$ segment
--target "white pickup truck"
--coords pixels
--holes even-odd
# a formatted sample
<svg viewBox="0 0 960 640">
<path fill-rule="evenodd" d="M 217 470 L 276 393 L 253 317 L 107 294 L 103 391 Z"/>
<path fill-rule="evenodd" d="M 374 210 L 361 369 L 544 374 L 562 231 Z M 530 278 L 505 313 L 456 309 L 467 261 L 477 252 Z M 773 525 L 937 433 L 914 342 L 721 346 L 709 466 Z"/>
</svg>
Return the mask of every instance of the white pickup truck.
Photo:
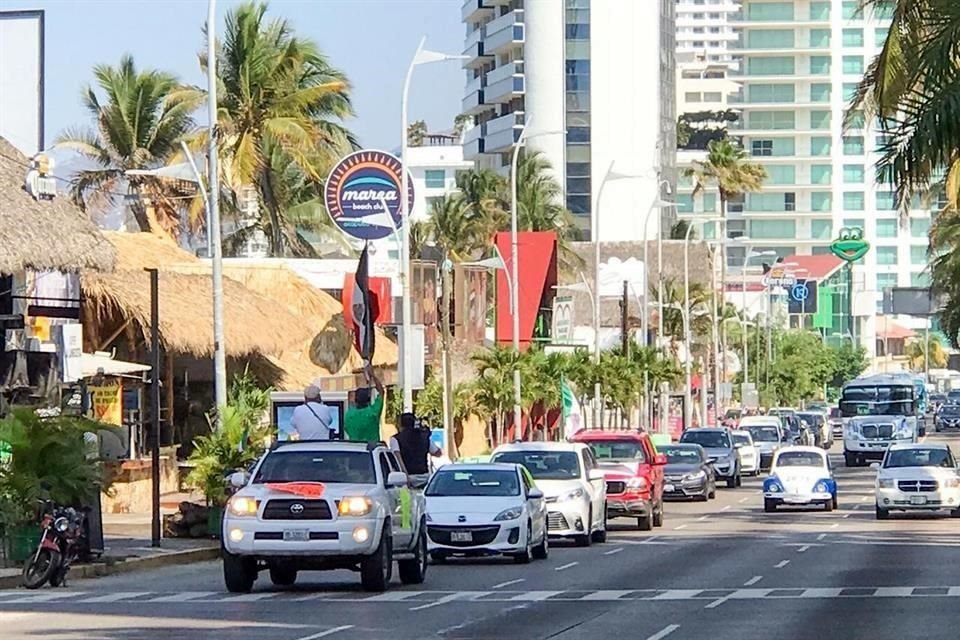
<svg viewBox="0 0 960 640">
<path fill-rule="evenodd" d="M 423 583 L 428 565 L 423 493 L 410 488 L 402 463 L 383 442 L 297 441 L 276 443 L 257 463 L 251 473 L 237 472 L 229 480 L 238 490 L 227 503 L 222 524 L 223 570 L 226 588 L 231 592 L 249 593 L 261 570 L 266 568 L 274 585 L 292 586 L 300 570 L 352 569 L 359 572 L 364 590 L 385 591 L 391 581 L 394 559 L 398 564 L 400 579 L 405 584 Z"/>
</svg>

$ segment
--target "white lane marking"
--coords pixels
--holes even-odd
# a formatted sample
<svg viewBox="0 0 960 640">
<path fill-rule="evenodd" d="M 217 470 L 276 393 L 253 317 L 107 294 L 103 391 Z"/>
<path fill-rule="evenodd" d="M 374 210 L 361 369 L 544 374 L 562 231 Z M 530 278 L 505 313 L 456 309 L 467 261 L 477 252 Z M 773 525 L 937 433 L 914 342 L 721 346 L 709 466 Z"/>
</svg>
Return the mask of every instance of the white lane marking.
<svg viewBox="0 0 960 640">
<path fill-rule="evenodd" d="M 851 517 L 852 513 L 848 513 L 850 512 L 847 513 L 842 515 L 842 518 L 847 519 Z"/>
<path fill-rule="evenodd" d="M 870 496 L 865 495 L 861 497 L 861 502 L 867 502 L 870 498 Z"/>
<path fill-rule="evenodd" d="M 710 516 L 709 515 L 705 515 L 698 518 L 696 519 L 699 521 L 704 521 L 708 520 Z"/>
<path fill-rule="evenodd" d="M 797 550 L 798 553 L 803 553 L 810 549 L 812 545 L 804 545 L 800 547 Z"/>
<path fill-rule="evenodd" d="M 235 596 L 223 598 L 218 601 L 228 603 L 245 602 L 254 602 L 272 598 L 278 595 L 281 592 L 265 592 L 261 593 L 254 593 Z"/>
<path fill-rule="evenodd" d="M 654 635 L 649 636 L 646 640 L 661 640 L 671 634 L 678 629 L 680 625 L 672 624 L 665 627 Z"/>
<path fill-rule="evenodd" d="M 633 592 L 630 590 L 599 590 L 585 596 L 580 600 L 593 601 L 605 601 L 616 600 Z"/>
<path fill-rule="evenodd" d="M 817 540 L 821 540 L 825 539 L 827 534 L 823 533 L 822 533 L 818 535 Z"/>
<path fill-rule="evenodd" d="M 679 530 L 684 529 L 689 525 L 685 524 L 682 524 L 674 528 L 674 530 Z"/>
<path fill-rule="evenodd" d="M 561 571 L 575 566 L 579 564 L 577 561 L 575 561 L 557 567 L 556 566 L 555 571 Z"/>
<path fill-rule="evenodd" d="M 814 598 L 834 598 L 839 596 L 842 590 L 838 588 L 811 588 L 805 590 L 799 597 L 805 599 Z"/>
<path fill-rule="evenodd" d="M 491 589 L 498 589 L 506 587 L 511 585 L 518 584 L 525 581 L 524 577 L 523 578 L 515 579 L 497 584 L 491 587 Z"/>
<path fill-rule="evenodd" d="M 315 634 L 295 639 L 298 640 L 317 640 L 317 639 L 330 636 L 334 634 L 354 628 L 354 625 L 341 625 Z"/>
<path fill-rule="evenodd" d="M 513 601 L 524 601 L 531 602 L 542 601 L 556 595 L 562 594 L 562 591 L 531 591 L 522 593 L 510 598 Z"/>
<path fill-rule="evenodd" d="M 745 497 L 739 500 L 739 504 L 740 502 L 741 504 L 747 502 L 749 498 Z"/>
<path fill-rule="evenodd" d="M 648 538 L 641 542 L 641 544 L 651 544 L 656 542 L 659 538 L 659 536 L 652 536 Z"/>
<path fill-rule="evenodd" d="M 150 599 L 149 602 L 153 603 L 160 602 L 183 602 L 207 597 L 215 594 L 215 592 L 203 591 L 205 592 L 194 592 L 188 591 Z"/>
<path fill-rule="evenodd" d="M 834 523 L 829 527 L 832 529 L 840 528 L 839 527 L 839 523 Z"/>
<path fill-rule="evenodd" d="M 779 563 L 773 566 L 778 569 L 779 569 L 784 567 L 791 562 L 789 561 L 791 560 L 784 560 Z"/>
<path fill-rule="evenodd" d="M 947 595 L 953 597 L 955 597 L 960 596 L 960 587 L 949 587 Z"/>
<path fill-rule="evenodd" d="M 676 589 L 674 590 L 668 590 L 650 599 L 653 600 L 685 600 L 693 598 L 702 592 L 702 590 L 696 589 Z"/>
<path fill-rule="evenodd" d="M 85 603 L 108 603 L 117 602 L 122 600 L 135 598 L 150 595 L 151 592 L 119 592 L 83 599 L 78 602 Z"/>
<path fill-rule="evenodd" d="M 876 589 L 873 597 L 910 597 L 913 591 L 913 587 L 881 587 Z"/>
<path fill-rule="evenodd" d="M 375 596 L 363 598 L 363 602 L 400 602 L 417 596 L 423 593 L 422 591 L 407 591 L 405 592 L 388 592 Z"/>
<path fill-rule="evenodd" d="M 603 555 L 613 555 L 622 552 L 624 549 L 621 547 L 619 547 L 603 553 L 605 554 Z"/>
<path fill-rule="evenodd" d="M 486 591 L 478 591 L 474 592 L 458 592 L 446 595 L 433 602 L 410 608 L 409 611 L 418 611 L 431 608 L 445 604 L 454 600 L 465 599 L 474 600 L 490 593 Z"/>
<path fill-rule="evenodd" d="M 727 511 L 731 509 L 732 508 L 730 505 L 726 505 L 720 510 L 723 511 Z"/>
<path fill-rule="evenodd" d="M 760 581 L 764 577 L 760 576 L 755 576 L 745 582 L 743 586 L 748 587 L 753 585 Z"/>
<path fill-rule="evenodd" d="M 87 592 L 79 592 L 61 591 L 63 592 L 30 595 L 9 600 L 4 600 L 3 604 L 20 604 L 43 603 L 63 599 L 75 597 L 78 595 L 85 595 Z"/>
<path fill-rule="evenodd" d="M 704 607 L 706 609 L 713 609 L 718 607 L 725 603 L 729 598 L 729 596 L 725 596 L 711 602 Z"/>
</svg>

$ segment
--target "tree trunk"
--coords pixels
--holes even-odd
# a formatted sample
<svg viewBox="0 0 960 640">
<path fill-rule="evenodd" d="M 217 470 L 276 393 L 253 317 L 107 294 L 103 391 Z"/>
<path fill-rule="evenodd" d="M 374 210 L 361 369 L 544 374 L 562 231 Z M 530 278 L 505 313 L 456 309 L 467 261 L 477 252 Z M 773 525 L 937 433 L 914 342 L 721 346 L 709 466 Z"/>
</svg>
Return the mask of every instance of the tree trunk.
<svg viewBox="0 0 960 640">
<path fill-rule="evenodd" d="M 129 206 L 131 212 L 138 227 L 141 232 L 151 232 L 151 226 L 150 217 L 148 216 L 146 200 L 149 196 L 145 195 L 141 184 L 132 182 L 128 188 L 128 194 L 134 196 Z"/>
<path fill-rule="evenodd" d="M 281 225 L 279 207 L 272 186 L 272 179 L 269 170 L 265 169 L 261 172 L 260 187 L 260 191 L 264 207 L 267 211 L 269 231 L 267 235 L 270 257 L 283 257 L 283 232 Z"/>
<path fill-rule="evenodd" d="M 444 268 L 445 265 L 441 265 L 442 279 L 442 293 L 441 334 L 444 364 L 444 393 L 446 397 L 444 419 L 448 429 L 447 437 L 448 441 L 448 449 L 447 454 L 452 460 L 457 458 L 457 450 L 455 436 L 453 402 L 454 402 L 452 369 L 450 365 L 450 349 L 451 345 L 450 324 L 451 286 L 450 270 Z"/>
<path fill-rule="evenodd" d="M 727 194 L 721 190 L 720 195 L 720 209 L 722 240 L 720 247 L 721 260 L 720 283 L 720 293 L 718 318 L 720 337 L 720 379 L 717 387 L 718 391 L 721 384 L 725 382 L 727 377 L 726 362 L 726 342 L 725 323 L 722 323 L 725 304 L 727 260 L 726 256 L 727 230 L 727 211 L 728 201 Z M 720 399 L 718 395 L 715 399 L 715 404 L 719 416 L 720 406 Z"/>
</svg>

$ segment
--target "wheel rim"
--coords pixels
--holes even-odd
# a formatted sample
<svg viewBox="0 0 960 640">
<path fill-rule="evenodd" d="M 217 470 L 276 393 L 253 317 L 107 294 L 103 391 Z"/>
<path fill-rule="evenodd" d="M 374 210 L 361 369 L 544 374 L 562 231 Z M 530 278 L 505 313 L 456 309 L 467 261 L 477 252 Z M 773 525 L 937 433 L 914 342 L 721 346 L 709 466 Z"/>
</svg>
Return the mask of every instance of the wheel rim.
<svg viewBox="0 0 960 640">
<path fill-rule="evenodd" d="M 40 576 L 44 575 L 47 571 L 52 561 L 49 552 L 42 550 L 36 558 L 35 562 L 30 563 L 26 576 L 28 580 L 33 580 Z"/>
</svg>

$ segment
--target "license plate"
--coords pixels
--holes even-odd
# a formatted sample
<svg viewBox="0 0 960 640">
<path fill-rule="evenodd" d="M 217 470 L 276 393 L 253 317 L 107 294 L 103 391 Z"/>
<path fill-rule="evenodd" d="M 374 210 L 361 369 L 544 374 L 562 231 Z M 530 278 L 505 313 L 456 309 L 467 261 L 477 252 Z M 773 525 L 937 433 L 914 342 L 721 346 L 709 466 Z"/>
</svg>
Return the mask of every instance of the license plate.
<svg viewBox="0 0 960 640">
<path fill-rule="evenodd" d="M 664 491 L 668 492 L 672 492 L 675 490 L 675 486 L 672 484 L 668 484 L 664 485 Z"/>
<path fill-rule="evenodd" d="M 927 498 L 923 496 L 910 496 L 910 505 L 925 505 L 927 502 Z"/>
<path fill-rule="evenodd" d="M 452 531 L 451 534 L 451 542 L 472 542 L 473 540 L 472 532 L 468 531 Z"/>
<path fill-rule="evenodd" d="M 283 530 L 283 541 L 302 542 L 309 540 L 309 530 L 301 530 Z"/>
</svg>

